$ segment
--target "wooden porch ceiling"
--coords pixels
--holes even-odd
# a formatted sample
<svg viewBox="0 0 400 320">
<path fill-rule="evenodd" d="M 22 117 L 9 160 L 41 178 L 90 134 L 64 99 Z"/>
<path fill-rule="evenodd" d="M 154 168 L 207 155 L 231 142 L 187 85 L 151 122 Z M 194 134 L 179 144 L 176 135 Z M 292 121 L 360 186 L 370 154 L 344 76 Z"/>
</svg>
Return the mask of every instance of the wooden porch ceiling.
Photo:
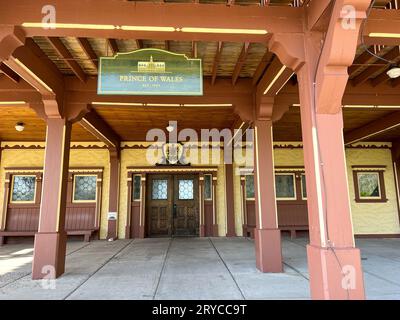
<svg viewBox="0 0 400 320">
<path fill-rule="evenodd" d="M 202 58 L 204 79 L 213 85 L 221 79 L 230 79 L 234 87 L 239 79 L 250 78 L 255 89 L 264 89 L 282 66 L 278 58 L 267 50 L 265 44 L 257 42 L 203 41 L 178 41 L 174 40 L 94 38 L 77 36 L 40 36 L 28 38 L 27 46 L 37 55 L 48 61 L 57 72 L 68 77 L 75 77 L 84 82 L 98 74 L 98 59 L 102 56 L 111 56 L 119 52 L 127 52 L 142 48 L 159 48 L 185 54 L 190 57 Z M 231 128 L 236 119 L 232 118 L 233 110 L 218 110 L 210 117 L 206 109 L 190 115 L 179 110 L 170 110 L 166 113 L 148 109 L 142 110 L 136 108 L 131 111 L 125 108 L 107 107 L 95 107 L 96 112 L 125 140 L 143 140 L 143 135 L 148 129 L 156 127 L 164 128 L 169 120 L 179 120 L 179 127 L 206 128 Z M 368 83 L 375 87 L 384 86 L 399 87 L 400 79 L 390 80 L 386 72 L 391 65 L 376 58 L 360 46 L 353 65 L 349 68 L 350 82 L 353 87 L 358 87 Z M 6 114 L 4 125 L 0 129 L 0 140 L 44 140 L 44 126 L 31 111 L 26 110 L 20 114 L 15 114 L 11 109 L 1 108 L 0 114 Z M 299 108 L 292 107 L 274 127 L 274 138 L 279 141 L 301 140 L 301 130 Z M 162 2 L 180 3 L 225 4 L 229 6 L 289 6 L 300 7 L 309 2 L 300 0 L 163 0 Z M 390 111 L 370 110 L 353 112 L 344 109 L 345 133 L 376 119 Z M 386 46 L 370 45 L 368 50 L 393 62 L 400 63 L 400 46 Z M 296 79 L 288 69 L 277 81 L 269 94 L 273 95 L 279 92 L 283 85 L 292 77 L 291 84 L 296 84 Z M 74 125 L 72 139 L 76 141 L 87 141 L 96 140 L 93 136 L 78 125 Z M 0 77 L 7 77 L 15 82 L 24 81 L 3 63 L 0 67 Z M 374 8 L 398 9 L 398 0 L 377 0 Z M 28 124 L 25 132 L 16 134 L 14 126 L 17 120 Z M 36 133 L 27 128 L 36 128 Z M 388 133 L 387 138 L 394 138 Z M 380 136 L 372 138 L 379 140 Z"/>
</svg>

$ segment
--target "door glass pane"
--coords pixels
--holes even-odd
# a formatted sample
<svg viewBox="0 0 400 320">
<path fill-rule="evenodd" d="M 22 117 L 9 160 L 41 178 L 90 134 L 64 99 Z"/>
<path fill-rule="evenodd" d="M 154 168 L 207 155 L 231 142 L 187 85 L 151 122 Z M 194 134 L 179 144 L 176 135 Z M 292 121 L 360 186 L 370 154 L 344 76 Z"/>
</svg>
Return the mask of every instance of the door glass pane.
<svg viewBox="0 0 400 320">
<path fill-rule="evenodd" d="M 252 199 L 255 197 L 254 186 L 254 175 L 246 175 L 245 179 L 246 193 L 246 199 Z"/>
<path fill-rule="evenodd" d="M 95 201 L 96 199 L 96 190 L 97 176 L 93 175 L 75 175 L 74 193 L 74 197 L 73 200 L 76 201 Z"/>
<path fill-rule="evenodd" d="M 276 196 L 279 200 L 279 198 L 284 199 L 295 199 L 294 174 L 277 174 L 275 177 L 276 192 Z"/>
<path fill-rule="evenodd" d="M 194 198 L 194 187 L 193 180 L 179 180 L 179 200 L 193 200 Z"/>
<path fill-rule="evenodd" d="M 155 200 L 167 200 L 168 198 L 168 180 L 166 179 L 155 179 L 153 180 L 152 191 L 152 199 Z"/>
<path fill-rule="evenodd" d="M 206 200 L 211 200 L 212 198 L 212 175 L 208 174 L 204 175 L 204 196 Z"/>
<path fill-rule="evenodd" d="M 134 200 L 138 200 L 140 199 L 141 185 L 141 177 L 140 175 L 136 175 L 134 176 L 133 185 L 133 198 Z"/>
<path fill-rule="evenodd" d="M 380 194 L 379 173 L 375 173 L 371 172 L 371 173 L 357 173 L 358 179 L 359 194 L 360 198 L 380 198 Z"/>
<path fill-rule="evenodd" d="M 35 199 L 35 187 L 36 177 L 34 176 L 14 176 L 13 179 L 12 202 L 33 202 Z"/>
</svg>

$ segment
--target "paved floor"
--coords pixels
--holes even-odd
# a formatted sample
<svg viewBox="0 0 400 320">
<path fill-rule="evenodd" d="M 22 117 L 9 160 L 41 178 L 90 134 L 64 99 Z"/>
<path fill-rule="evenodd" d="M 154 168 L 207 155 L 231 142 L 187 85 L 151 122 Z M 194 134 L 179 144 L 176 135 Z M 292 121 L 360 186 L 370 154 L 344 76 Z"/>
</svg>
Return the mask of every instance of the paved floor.
<svg viewBox="0 0 400 320">
<path fill-rule="evenodd" d="M 262 274 L 255 268 L 254 245 L 252 241 L 244 238 L 179 238 L 171 239 L 119 240 L 114 242 L 94 241 L 90 243 L 76 242 L 69 242 L 66 269 L 66 273 L 53 284 L 41 281 L 31 281 L 30 274 L 33 247 L 29 244 L 7 245 L 0 248 L 0 299 L 219 299 L 309 299 L 309 287 L 305 247 L 307 239 L 292 240 L 285 238 L 283 242 L 283 249 L 285 274 Z M 368 299 L 400 299 L 400 239 L 381 239 L 377 240 L 360 240 L 356 243 L 362 250 L 367 295 Z"/>
</svg>

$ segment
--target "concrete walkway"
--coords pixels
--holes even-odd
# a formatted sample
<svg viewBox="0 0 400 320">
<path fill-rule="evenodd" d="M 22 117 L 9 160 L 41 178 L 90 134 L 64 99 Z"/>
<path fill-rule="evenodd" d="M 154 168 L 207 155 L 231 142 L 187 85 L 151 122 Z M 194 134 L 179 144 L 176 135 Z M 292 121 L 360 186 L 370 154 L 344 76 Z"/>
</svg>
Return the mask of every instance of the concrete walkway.
<svg viewBox="0 0 400 320">
<path fill-rule="evenodd" d="M 292 240 L 285 238 L 283 242 L 283 250 L 285 274 L 263 274 L 255 268 L 254 243 L 250 240 L 242 238 L 179 238 L 172 239 L 119 240 L 114 242 L 96 241 L 90 243 L 70 242 L 68 246 L 66 272 L 62 277 L 55 281 L 55 289 L 51 284 L 40 281 L 31 281 L 30 274 L 33 248 L 30 244 L 6 245 L 0 248 L 0 299 L 221 299 L 310 299 L 306 253 L 305 247 L 307 239 Z M 360 240 L 356 243 L 362 250 L 367 295 L 368 299 L 400 299 L 400 239 L 379 239 L 374 240 Z"/>
</svg>

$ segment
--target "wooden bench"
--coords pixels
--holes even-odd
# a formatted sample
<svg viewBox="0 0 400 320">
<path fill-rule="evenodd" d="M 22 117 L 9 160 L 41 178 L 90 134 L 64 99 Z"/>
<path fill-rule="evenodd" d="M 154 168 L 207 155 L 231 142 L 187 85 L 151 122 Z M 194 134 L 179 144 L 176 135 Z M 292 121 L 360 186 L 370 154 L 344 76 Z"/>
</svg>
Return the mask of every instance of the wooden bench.
<svg viewBox="0 0 400 320">
<path fill-rule="evenodd" d="M 38 232 L 34 231 L 0 231 L 0 246 L 2 246 L 5 242 L 5 238 L 8 237 L 24 237 L 33 236 Z M 84 240 L 85 242 L 89 242 L 91 237 L 94 233 L 98 231 L 98 228 L 94 229 L 86 230 L 70 230 L 66 231 L 68 236 L 69 235 L 82 235 L 84 236 Z"/>
<path fill-rule="evenodd" d="M 290 231 L 291 237 L 291 239 L 295 239 L 297 237 L 296 232 L 299 231 L 308 231 L 309 229 L 309 227 L 307 226 L 281 226 L 278 228 L 282 231 Z"/>
</svg>

